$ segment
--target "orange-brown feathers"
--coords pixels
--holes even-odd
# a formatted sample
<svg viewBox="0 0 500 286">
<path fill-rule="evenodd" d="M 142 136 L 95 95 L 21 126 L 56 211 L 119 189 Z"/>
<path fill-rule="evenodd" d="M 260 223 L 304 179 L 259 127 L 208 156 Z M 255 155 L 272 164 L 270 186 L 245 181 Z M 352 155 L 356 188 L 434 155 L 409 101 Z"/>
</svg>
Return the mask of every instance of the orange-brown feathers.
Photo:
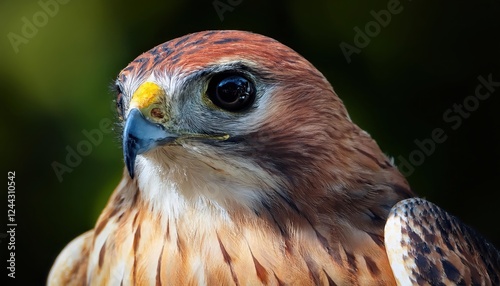
<svg viewBox="0 0 500 286">
<path fill-rule="evenodd" d="M 120 73 L 117 84 L 123 87 L 125 111 L 132 95 L 143 82 L 152 81 L 164 88 L 170 112 L 167 128 L 204 134 L 226 133 L 229 139 L 211 142 L 191 140 L 158 148 L 138 157 L 137 177 L 133 180 L 126 173 L 96 225 L 93 235 L 89 259 L 79 267 L 87 272 L 89 284 L 116 283 L 135 284 L 288 285 L 395 285 L 383 242 L 383 228 L 391 207 L 399 201 L 413 195 L 406 181 L 367 133 L 352 123 L 342 103 L 326 79 L 307 61 L 289 48 L 272 39 L 252 33 L 237 31 L 207 31 L 188 35 L 160 45 L 141 55 Z M 232 113 L 213 108 L 203 96 L 210 74 L 235 69 L 247 76 L 256 85 L 257 97 L 253 107 L 242 113 Z"/>
</svg>

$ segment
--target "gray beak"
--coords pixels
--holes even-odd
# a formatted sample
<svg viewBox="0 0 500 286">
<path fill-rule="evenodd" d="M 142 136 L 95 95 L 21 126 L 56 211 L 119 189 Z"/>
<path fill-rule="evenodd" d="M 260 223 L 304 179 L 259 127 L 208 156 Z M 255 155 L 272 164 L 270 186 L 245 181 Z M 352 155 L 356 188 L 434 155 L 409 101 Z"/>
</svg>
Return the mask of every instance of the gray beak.
<svg viewBox="0 0 500 286">
<path fill-rule="evenodd" d="M 160 124 L 153 123 L 145 118 L 143 114 L 136 107 L 130 111 L 125 123 L 125 127 L 123 133 L 123 154 L 125 163 L 131 178 L 134 178 L 135 161 L 137 156 L 146 152 L 158 146 L 163 145 L 176 140 L 180 136 L 169 132 Z"/>
</svg>

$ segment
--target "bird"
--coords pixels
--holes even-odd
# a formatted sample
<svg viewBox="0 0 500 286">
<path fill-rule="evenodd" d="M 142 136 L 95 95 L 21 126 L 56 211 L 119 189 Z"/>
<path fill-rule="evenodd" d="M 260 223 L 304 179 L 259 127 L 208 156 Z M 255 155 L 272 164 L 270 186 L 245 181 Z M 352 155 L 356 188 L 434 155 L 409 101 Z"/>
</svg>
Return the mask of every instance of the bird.
<svg viewBox="0 0 500 286">
<path fill-rule="evenodd" d="M 117 124 L 120 128 L 125 167 L 123 176 L 93 228 L 71 241 L 56 258 L 48 276 L 47 285 L 454 285 L 500 285 L 500 254 L 494 246 L 474 230 L 438 206 L 416 195 L 391 158 L 384 154 L 371 136 L 355 124 L 329 82 L 311 63 L 290 48 L 272 38 L 251 32 L 234 30 L 211 30 L 193 33 L 165 42 L 140 55 L 119 73 L 114 85 L 116 94 Z"/>
</svg>

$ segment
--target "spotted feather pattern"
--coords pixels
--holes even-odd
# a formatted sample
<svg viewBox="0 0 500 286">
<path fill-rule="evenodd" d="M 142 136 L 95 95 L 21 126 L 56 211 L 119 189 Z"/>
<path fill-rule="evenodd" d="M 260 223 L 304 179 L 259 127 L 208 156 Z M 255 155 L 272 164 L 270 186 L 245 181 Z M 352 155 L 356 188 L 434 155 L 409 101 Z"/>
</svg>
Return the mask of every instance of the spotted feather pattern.
<svg viewBox="0 0 500 286">
<path fill-rule="evenodd" d="M 499 264 L 477 254 L 494 249 L 474 236 L 472 232 L 437 210 L 427 210 L 429 217 L 437 220 L 432 229 L 424 230 L 420 223 L 419 206 L 401 211 L 401 204 L 392 213 L 390 222 L 398 221 L 403 227 L 389 229 L 384 238 L 384 227 L 392 207 L 398 202 L 415 196 L 405 179 L 369 135 L 351 121 L 343 104 L 323 75 L 310 63 L 291 49 L 268 37 L 243 31 L 205 31 L 187 35 L 164 43 L 139 56 L 121 71 L 116 81 L 120 122 L 127 122 L 132 95 L 146 82 L 151 82 L 163 90 L 158 102 L 168 115 L 163 127 L 174 131 L 185 130 L 199 134 L 229 134 L 226 141 L 188 140 L 172 145 L 159 146 L 137 157 L 136 176 L 132 179 L 126 171 L 93 229 L 78 237 L 61 252 L 49 274 L 48 285 L 397 285 L 402 271 L 410 271 L 409 283 L 458 282 L 489 285 L 498 281 L 494 268 Z M 236 70 L 245 74 L 255 84 L 258 95 L 254 105 L 248 111 L 236 114 L 212 108 L 203 98 L 203 90 L 213 73 Z M 428 249 L 434 251 L 432 261 L 422 254 Z M 433 276 L 428 273 L 431 263 L 440 273 Z M 388 233 L 394 233 L 397 239 L 388 244 Z M 394 253 L 405 254 L 398 260 L 393 258 Z M 432 248 L 434 241 L 440 248 Z"/>
<path fill-rule="evenodd" d="M 500 253 L 478 233 L 450 214 L 433 204 L 423 199 L 408 199 L 400 202 L 392 209 L 385 230 L 385 239 L 390 262 L 399 285 L 500 285 Z"/>
</svg>

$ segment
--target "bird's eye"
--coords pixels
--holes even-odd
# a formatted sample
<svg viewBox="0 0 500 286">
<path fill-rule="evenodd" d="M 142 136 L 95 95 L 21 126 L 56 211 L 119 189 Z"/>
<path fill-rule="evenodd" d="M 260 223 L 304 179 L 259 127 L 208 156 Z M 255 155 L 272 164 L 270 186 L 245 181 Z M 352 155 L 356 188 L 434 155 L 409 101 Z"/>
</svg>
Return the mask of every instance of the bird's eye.
<svg viewBox="0 0 500 286">
<path fill-rule="evenodd" d="M 246 78 L 239 74 L 223 73 L 215 75 L 210 81 L 207 90 L 207 94 L 210 100 L 217 106 L 229 111 L 235 112 L 244 110 L 251 106 L 255 99 L 256 90 L 254 84 Z"/>
<path fill-rule="evenodd" d="M 123 93 L 121 87 L 117 85 L 116 88 L 117 94 L 116 101 L 116 105 L 118 116 L 120 120 L 123 120 L 124 109 L 123 98 Z"/>
</svg>

